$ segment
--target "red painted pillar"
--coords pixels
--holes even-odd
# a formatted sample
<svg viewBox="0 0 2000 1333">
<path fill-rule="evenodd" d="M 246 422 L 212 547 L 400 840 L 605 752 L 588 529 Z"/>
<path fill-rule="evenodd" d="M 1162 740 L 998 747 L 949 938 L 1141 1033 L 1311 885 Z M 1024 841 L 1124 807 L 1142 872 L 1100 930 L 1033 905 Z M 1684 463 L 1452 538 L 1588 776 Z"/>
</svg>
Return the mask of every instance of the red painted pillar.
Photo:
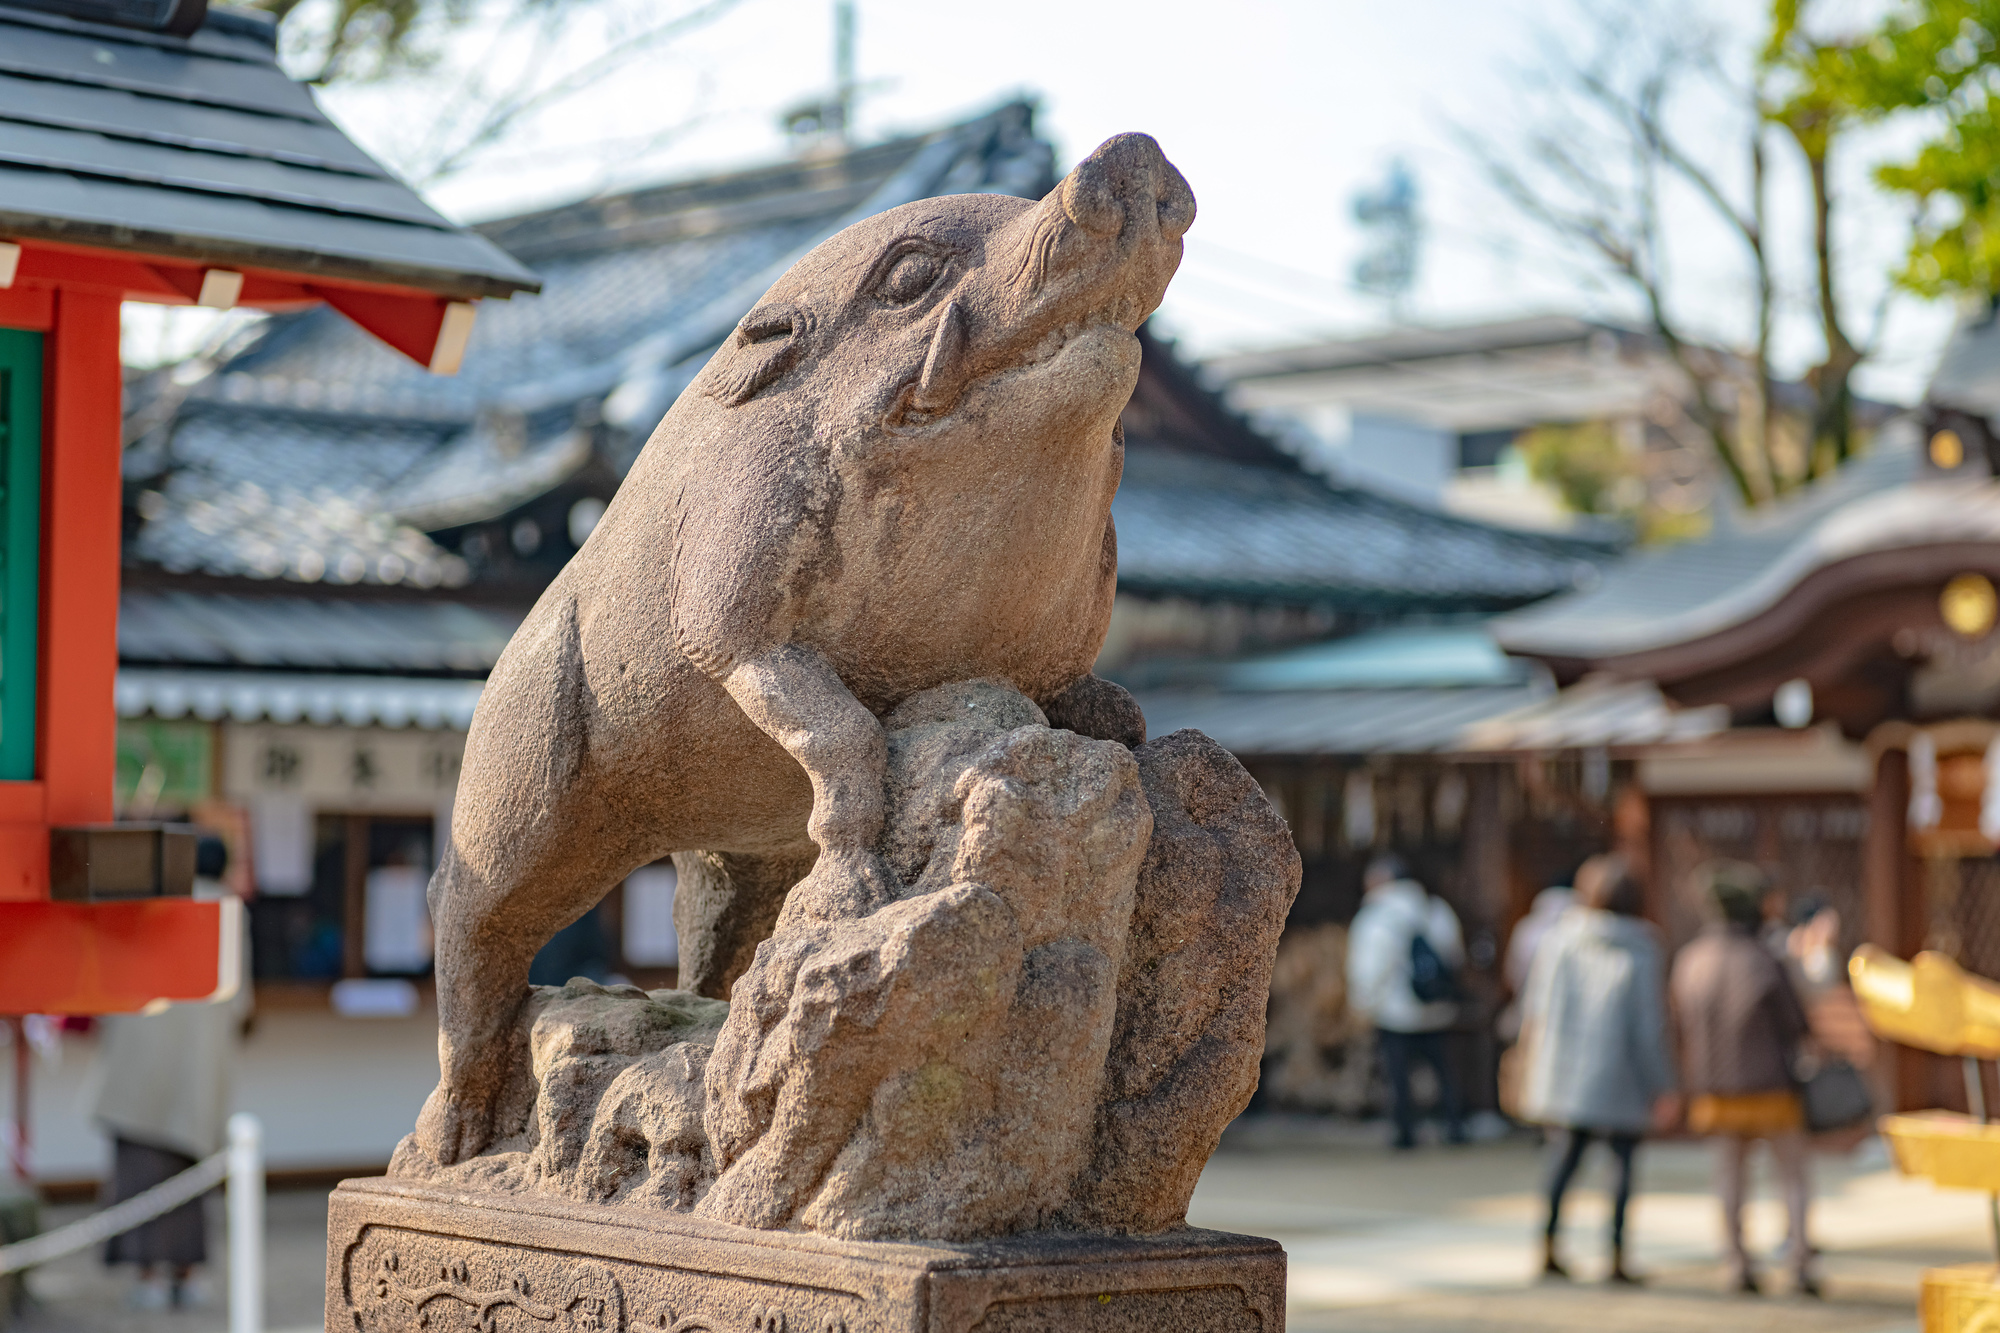
<svg viewBox="0 0 2000 1333">
<path fill-rule="evenodd" d="M 115 782 L 117 628 L 120 567 L 122 381 L 119 356 L 119 296 L 112 292 L 58 290 L 44 351 L 39 670 L 35 783 L 0 783 L 0 1013 L 102 1013 L 135 1011 L 156 998 L 200 999 L 217 990 L 224 930 L 240 920 L 214 903 L 172 898 L 102 903 L 49 902 L 48 898 L 48 826 L 110 820 Z"/>
<path fill-rule="evenodd" d="M 40 712 L 38 719 L 38 772 L 46 791 L 46 818 L 51 825 L 106 821 L 112 818 L 116 743 L 115 687 L 120 564 L 122 383 L 119 352 L 119 301 L 116 295 L 59 290 L 47 350 L 43 489 Z"/>
</svg>

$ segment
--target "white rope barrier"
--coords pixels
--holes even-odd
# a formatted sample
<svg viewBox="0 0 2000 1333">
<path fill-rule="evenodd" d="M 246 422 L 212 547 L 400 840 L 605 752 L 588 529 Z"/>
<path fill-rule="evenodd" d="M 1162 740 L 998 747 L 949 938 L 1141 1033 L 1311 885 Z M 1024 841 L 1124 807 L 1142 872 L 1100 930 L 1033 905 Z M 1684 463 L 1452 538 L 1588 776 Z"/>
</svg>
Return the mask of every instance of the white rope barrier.
<svg viewBox="0 0 2000 1333">
<path fill-rule="evenodd" d="M 237 1112 L 227 1122 L 229 1145 L 224 1151 L 228 1161 L 227 1215 L 228 1219 L 229 1275 L 228 1333 L 263 1333 L 264 1281 L 264 1206 L 265 1180 L 260 1122 L 251 1113 Z"/>
<path fill-rule="evenodd" d="M 164 1214 L 205 1193 L 223 1181 L 230 1169 L 231 1150 L 226 1147 L 185 1171 L 126 1200 L 65 1226 L 0 1248 L 0 1274 L 23 1270 L 92 1246 Z"/>
</svg>

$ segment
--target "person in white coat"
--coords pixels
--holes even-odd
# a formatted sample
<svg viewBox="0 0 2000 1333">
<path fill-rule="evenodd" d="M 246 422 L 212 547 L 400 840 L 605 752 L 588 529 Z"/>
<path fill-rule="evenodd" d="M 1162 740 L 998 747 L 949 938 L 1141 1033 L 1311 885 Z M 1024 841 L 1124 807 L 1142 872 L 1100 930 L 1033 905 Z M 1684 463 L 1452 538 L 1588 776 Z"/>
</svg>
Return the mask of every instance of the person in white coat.
<svg viewBox="0 0 2000 1333">
<path fill-rule="evenodd" d="M 1419 953 L 1451 975 L 1464 961 L 1460 924 L 1449 906 L 1411 878 L 1406 864 L 1393 854 L 1375 857 L 1364 874 L 1364 900 L 1350 928 L 1347 965 L 1350 1003 L 1373 1021 L 1391 1094 L 1396 1148 L 1414 1148 L 1416 1116 L 1410 1080 L 1416 1061 L 1428 1064 L 1437 1076 L 1448 1141 L 1465 1141 L 1460 1088 L 1446 1049 L 1445 1034 L 1456 1020 L 1458 1005 L 1453 998 L 1425 998 L 1418 972 Z"/>
</svg>

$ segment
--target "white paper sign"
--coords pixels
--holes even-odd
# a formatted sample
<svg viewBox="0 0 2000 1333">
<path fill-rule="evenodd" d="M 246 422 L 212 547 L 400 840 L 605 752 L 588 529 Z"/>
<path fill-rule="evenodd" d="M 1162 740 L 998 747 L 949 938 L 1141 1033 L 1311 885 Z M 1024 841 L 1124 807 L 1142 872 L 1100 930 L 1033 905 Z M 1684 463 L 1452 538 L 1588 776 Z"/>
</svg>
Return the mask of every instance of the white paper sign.
<svg viewBox="0 0 2000 1333">
<path fill-rule="evenodd" d="M 678 940 L 673 921 L 673 909 L 677 878 L 672 865 L 653 865 L 634 871 L 625 882 L 623 905 L 623 953 L 625 962 L 632 966 L 678 966 Z"/>
<path fill-rule="evenodd" d="M 390 866 L 369 870 L 365 884 L 364 960 L 369 971 L 385 973 L 416 973 L 425 970 L 432 961 L 433 937 L 425 896 L 428 874 L 418 867 Z"/>
<path fill-rule="evenodd" d="M 259 795 L 248 802 L 252 859 L 259 893 L 274 896 L 300 896 L 309 892 L 312 883 L 313 816 L 304 799 L 292 793 Z"/>
</svg>

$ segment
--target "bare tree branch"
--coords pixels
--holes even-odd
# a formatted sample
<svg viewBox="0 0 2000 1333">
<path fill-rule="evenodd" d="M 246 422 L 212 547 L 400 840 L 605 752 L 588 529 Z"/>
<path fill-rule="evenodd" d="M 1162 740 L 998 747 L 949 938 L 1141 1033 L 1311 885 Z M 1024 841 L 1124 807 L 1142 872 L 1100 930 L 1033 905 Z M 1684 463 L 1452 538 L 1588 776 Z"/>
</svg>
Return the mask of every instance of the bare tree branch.
<svg viewBox="0 0 2000 1333">
<path fill-rule="evenodd" d="M 525 77 L 505 94 L 488 102 L 478 123 L 431 164 L 423 179 L 432 184 L 464 169 L 475 155 L 496 143 L 528 119 L 577 94 L 642 55 L 695 28 L 704 25 L 735 6 L 738 0 L 712 0 L 618 43 L 537 88 L 532 77 Z"/>
<path fill-rule="evenodd" d="M 1504 150 L 1482 135 L 1460 132 L 1487 177 L 1520 212 L 1543 229 L 1584 247 L 1639 300 L 1659 345 L 1687 383 L 1686 418 L 1705 435 L 1718 464 L 1746 505 L 1760 504 L 1792 484 L 1772 459 L 1774 396 L 1769 365 L 1778 290 L 1766 242 L 1766 120 L 1756 87 L 1734 89 L 1748 111 L 1743 142 L 1748 191 L 1728 187 L 1709 154 L 1693 153 L 1670 128 L 1670 111 L 1686 89 L 1728 83 L 1698 34 L 1638 32 L 1628 10 L 1599 10 L 1594 53 L 1580 60 L 1568 49 L 1553 49 L 1539 80 L 1546 113 L 1516 149 Z M 1755 282 L 1753 345 L 1740 357 L 1719 353 L 1689 335 L 1674 312 L 1668 236 L 1662 194 L 1669 179 L 1684 185 L 1739 241 Z"/>
</svg>

